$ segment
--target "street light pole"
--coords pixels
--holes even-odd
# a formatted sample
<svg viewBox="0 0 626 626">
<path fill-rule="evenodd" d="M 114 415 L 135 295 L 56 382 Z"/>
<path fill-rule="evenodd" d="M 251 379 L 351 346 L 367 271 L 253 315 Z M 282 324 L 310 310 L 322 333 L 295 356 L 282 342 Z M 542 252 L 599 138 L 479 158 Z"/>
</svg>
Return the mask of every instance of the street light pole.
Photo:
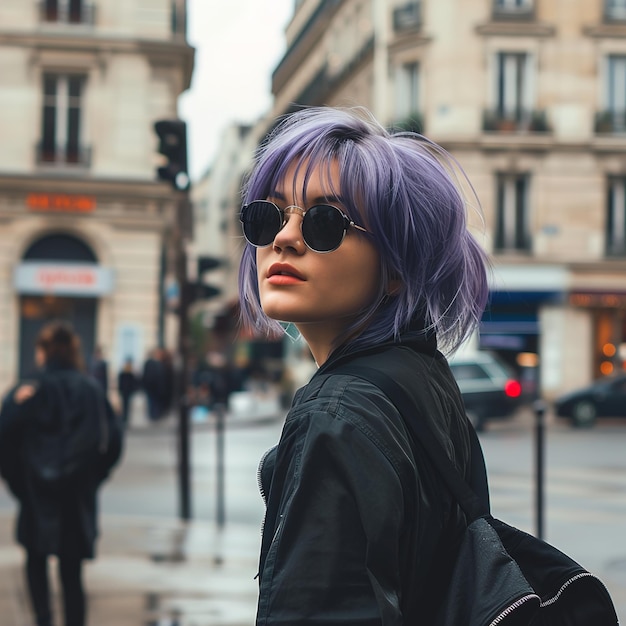
<svg viewBox="0 0 626 626">
<path fill-rule="evenodd" d="M 187 163 L 187 138 L 186 123 L 178 119 L 165 119 L 154 122 L 154 130 L 159 139 L 158 152 L 166 158 L 166 162 L 156 170 L 157 178 L 170 183 L 176 194 L 176 210 L 173 229 L 174 263 L 179 292 L 178 313 L 179 318 L 178 339 L 178 374 L 175 387 L 179 414 L 178 468 L 180 495 L 180 517 L 185 520 L 191 519 L 189 420 L 189 404 L 187 395 L 189 380 L 189 373 L 188 369 L 190 344 L 189 321 L 189 310 L 192 299 L 188 281 L 187 270 L 186 240 L 192 236 L 193 224 L 190 196 L 190 180 Z"/>
<path fill-rule="evenodd" d="M 191 207 L 188 192 L 181 192 L 178 200 L 175 231 L 176 263 L 176 272 L 179 289 L 179 314 L 178 343 L 179 361 L 177 385 L 178 411 L 178 468 L 179 490 L 179 517 L 184 520 L 190 520 L 192 516 L 191 505 L 191 494 L 190 431 L 190 422 L 188 393 L 189 373 L 189 352 L 190 348 L 189 319 L 190 295 L 188 287 L 187 264 L 187 257 L 185 243 L 185 234 L 188 230 L 191 216 Z"/>
</svg>

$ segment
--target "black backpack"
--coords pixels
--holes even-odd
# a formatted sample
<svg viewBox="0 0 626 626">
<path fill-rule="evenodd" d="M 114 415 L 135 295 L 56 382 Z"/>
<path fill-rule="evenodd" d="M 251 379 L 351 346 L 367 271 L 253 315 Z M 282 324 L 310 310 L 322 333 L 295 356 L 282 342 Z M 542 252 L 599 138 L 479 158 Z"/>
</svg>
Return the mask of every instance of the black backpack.
<svg viewBox="0 0 626 626">
<path fill-rule="evenodd" d="M 338 367 L 334 371 L 359 377 L 379 387 L 394 404 L 409 428 L 416 455 L 426 455 L 466 515 L 467 523 L 451 578 L 447 586 L 445 603 L 432 626 L 618 626 L 619 622 L 612 600 L 604 584 L 582 566 L 550 544 L 492 517 L 488 506 L 464 480 L 425 421 L 417 417 L 415 405 L 409 393 L 396 381 L 381 370 L 365 366 L 349 364 Z M 479 489 L 486 476 L 484 458 L 476 433 L 468 421 L 472 449 L 472 476 Z"/>
<path fill-rule="evenodd" d="M 89 478 L 91 468 L 95 468 L 102 456 L 106 454 L 109 443 L 109 432 L 107 416 L 107 405 L 104 394 L 96 382 L 76 371 L 64 370 L 43 373 L 35 383 L 38 387 L 30 413 L 30 417 L 23 441 L 22 454 L 25 467 L 29 477 L 41 488 L 47 491 L 58 491 L 70 488 L 78 482 Z"/>
</svg>

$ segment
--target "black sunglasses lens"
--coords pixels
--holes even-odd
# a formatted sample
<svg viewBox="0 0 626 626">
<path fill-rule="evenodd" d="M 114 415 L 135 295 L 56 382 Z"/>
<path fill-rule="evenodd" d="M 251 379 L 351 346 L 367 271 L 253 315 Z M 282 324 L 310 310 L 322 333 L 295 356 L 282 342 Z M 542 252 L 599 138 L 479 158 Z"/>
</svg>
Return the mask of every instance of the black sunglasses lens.
<svg viewBox="0 0 626 626">
<path fill-rule="evenodd" d="M 342 241 L 345 233 L 345 221 L 342 213 L 335 207 L 328 205 L 316 205 L 307 210 L 302 225 L 302 229 L 303 237 L 308 246 L 312 249 L 319 252 L 329 252 L 338 248 Z"/>
<path fill-rule="evenodd" d="M 252 245 L 262 247 L 271 244 L 281 228 L 282 224 L 282 215 L 272 203 L 264 201 L 255 201 L 244 207 L 241 215 L 241 219 L 243 226 L 243 231 L 246 238 Z"/>
</svg>

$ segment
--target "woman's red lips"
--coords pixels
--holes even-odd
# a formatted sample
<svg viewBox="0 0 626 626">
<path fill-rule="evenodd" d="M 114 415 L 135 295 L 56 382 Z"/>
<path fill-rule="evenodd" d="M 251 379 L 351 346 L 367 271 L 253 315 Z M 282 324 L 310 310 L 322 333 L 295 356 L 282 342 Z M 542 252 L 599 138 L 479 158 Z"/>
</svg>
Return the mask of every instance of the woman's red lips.
<svg viewBox="0 0 626 626">
<path fill-rule="evenodd" d="M 274 263 L 268 270 L 267 275 L 268 280 L 273 284 L 286 284 L 303 281 L 306 279 L 293 267 L 287 264 Z"/>
</svg>

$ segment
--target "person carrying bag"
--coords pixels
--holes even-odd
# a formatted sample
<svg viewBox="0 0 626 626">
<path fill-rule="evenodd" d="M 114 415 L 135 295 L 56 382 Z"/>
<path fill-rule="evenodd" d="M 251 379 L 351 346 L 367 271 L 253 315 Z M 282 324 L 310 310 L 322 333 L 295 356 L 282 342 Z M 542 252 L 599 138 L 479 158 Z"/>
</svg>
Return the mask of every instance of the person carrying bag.
<svg viewBox="0 0 626 626">
<path fill-rule="evenodd" d="M 307 385 L 296 392 L 277 445 L 264 454 L 257 474 L 266 509 L 259 560 L 256 626 L 571 626 L 615 626 L 605 591 L 599 588 L 599 621 L 541 621 L 549 605 L 561 606 L 554 596 L 566 597 L 575 586 L 566 576 L 555 590 L 538 588 L 522 561 L 530 554 L 515 534 L 511 541 L 489 516 L 488 493 L 460 392 L 444 354 L 451 354 L 475 331 L 488 298 L 487 257 L 467 226 L 467 200 L 460 188 L 465 176 L 451 156 L 427 138 L 411 132 L 388 132 L 367 111 L 324 107 L 301 110 L 279 121 L 257 154 L 244 188 L 240 218 L 245 244 L 240 265 L 239 282 L 242 320 L 253 332 L 281 338 L 287 325 L 304 339 L 318 367 Z M 388 392 L 373 379 L 350 371 L 356 365 L 384 372 L 411 391 L 412 404 L 403 419 L 395 392 Z M 435 458 L 446 457 L 456 474 L 475 488 L 479 505 L 453 489 Z M 414 435 L 409 425 L 413 413 L 431 429 L 438 448 Z M 537 574 L 550 574 L 550 566 L 538 563 Z M 425 449 L 442 450 L 432 458 Z"/>
<path fill-rule="evenodd" d="M 411 431 L 416 454 L 428 458 L 466 515 L 467 525 L 458 553 L 444 603 L 433 626 L 616 626 L 619 622 L 611 597 L 603 582 L 570 557 L 548 543 L 507 524 L 491 515 L 488 501 L 479 497 L 457 470 L 425 421 L 420 418 L 420 410 L 427 410 L 426 406 L 416 407 L 409 391 L 399 383 L 399 379 L 372 367 L 349 364 L 337 367 L 342 373 L 359 377 L 375 384 L 393 401 Z M 484 456 L 476 433 L 469 423 L 473 471 L 471 481 L 480 493 L 487 483 Z"/>
</svg>

